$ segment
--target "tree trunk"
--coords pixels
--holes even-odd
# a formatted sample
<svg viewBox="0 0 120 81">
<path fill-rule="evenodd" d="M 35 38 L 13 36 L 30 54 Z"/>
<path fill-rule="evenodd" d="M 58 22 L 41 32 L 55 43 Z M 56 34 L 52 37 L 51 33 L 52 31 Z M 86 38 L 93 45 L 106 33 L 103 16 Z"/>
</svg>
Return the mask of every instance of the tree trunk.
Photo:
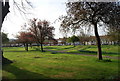
<svg viewBox="0 0 120 81">
<path fill-rule="evenodd" d="M 75 46 L 75 42 L 73 42 L 74 48 Z"/>
<path fill-rule="evenodd" d="M 2 64 L 9 64 L 9 63 L 12 63 L 12 61 L 9 60 L 3 56 L 3 51 L 2 51 L 2 35 L 1 34 L 2 23 L 3 23 L 4 19 L 9 12 L 9 0 L 6 1 L 6 0 L 5 0 L 5 6 L 4 3 L 2 1 L 0 1 L 0 60 L 2 62 Z M 2 12 L 2 13 L 1 12 Z M 2 19 L 1 19 L 2 18 Z M 1 60 L 2 60 L 2 61 Z"/>
<path fill-rule="evenodd" d="M 28 51 L 28 44 L 26 42 L 25 46 L 25 50 Z"/>
<path fill-rule="evenodd" d="M 0 28 L 0 64 L 2 64 L 2 60 L 4 57 L 3 57 L 3 52 L 2 52 L 2 35 L 1 35 L 1 28 Z M 1 67 L 0 67 L 1 70 Z M 0 66 L 2 66 L 0 65 Z"/>
<path fill-rule="evenodd" d="M 0 0 L 0 62 L 2 62 L 2 56 L 3 58 L 2 51 L 2 35 L 1 34 L 2 22 L 1 17 L 2 19 L 2 12 L 1 14 L 2 10 L 2 4 L 3 4 Z"/>
<path fill-rule="evenodd" d="M 41 42 L 40 46 L 41 44 L 41 50 L 43 53 L 43 46 Z"/>
<path fill-rule="evenodd" d="M 98 50 L 98 56 L 99 60 L 102 60 L 103 59 L 102 56 L 101 43 L 100 38 L 98 33 L 97 24 L 96 22 L 94 25 L 94 30 L 96 39 Z"/>
<path fill-rule="evenodd" d="M 32 48 L 32 43 L 30 43 L 30 47 Z"/>
</svg>

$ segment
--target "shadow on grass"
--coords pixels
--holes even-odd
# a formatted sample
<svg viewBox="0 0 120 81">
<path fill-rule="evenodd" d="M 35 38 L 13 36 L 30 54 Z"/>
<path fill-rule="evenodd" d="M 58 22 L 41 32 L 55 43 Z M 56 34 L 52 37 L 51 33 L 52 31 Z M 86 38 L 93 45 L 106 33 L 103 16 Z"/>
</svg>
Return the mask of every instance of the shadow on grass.
<svg viewBox="0 0 120 81">
<path fill-rule="evenodd" d="M 63 48 L 66 49 L 75 48 L 73 47 L 66 47 L 68 48 Z"/>
<path fill-rule="evenodd" d="M 13 50 L 11 51 L 3 51 L 6 52 L 28 52 L 24 50 L 19 51 Z"/>
<path fill-rule="evenodd" d="M 56 48 L 54 47 L 43 47 L 46 49 L 57 49 L 57 46 Z"/>
<path fill-rule="evenodd" d="M 91 51 L 83 50 L 79 50 L 79 52 L 90 53 L 98 54 L 97 53 L 96 51 Z M 114 54 L 118 55 L 119 53 L 107 52 L 101 52 L 104 54 L 113 54 L 116 55 Z"/>
<path fill-rule="evenodd" d="M 2 65 L 10 64 L 14 62 L 4 57 L 2 57 Z"/>
<path fill-rule="evenodd" d="M 40 48 L 33 48 L 36 49 L 31 51 L 41 51 Z"/>
<path fill-rule="evenodd" d="M 57 54 L 59 52 L 51 52 L 51 54 Z"/>
<path fill-rule="evenodd" d="M 42 49 L 38 48 L 35 48 L 35 50 L 30 50 L 32 51 L 36 51 L 46 52 L 43 48 L 43 51 L 40 50 Z"/>
<path fill-rule="evenodd" d="M 101 60 L 95 60 L 98 62 L 112 62 L 112 60 L 110 59 L 105 59 Z"/>
<path fill-rule="evenodd" d="M 61 50 L 73 48 L 75 47 L 69 47 L 63 48 L 51 47 L 45 47 L 45 49 L 52 49 L 50 50 L 54 49 Z"/>
<path fill-rule="evenodd" d="M 20 81 L 18 80 L 21 79 L 51 79 L 48 77 L 44 76 L 44 75 L 33 72 L 25 70 L 26 69 L 15 67 L 17 66 L 9 65 L 4 65 L 3 67 L 3 71 L 4 70 L 13 74 L 16 78 L 16 80 Z M 3 80 L 7 80 L 8 78 L 7 77 L 3 77 Z M 4 74 L 3 73 L 3 75 L 4 75 Z"/>
</svg>

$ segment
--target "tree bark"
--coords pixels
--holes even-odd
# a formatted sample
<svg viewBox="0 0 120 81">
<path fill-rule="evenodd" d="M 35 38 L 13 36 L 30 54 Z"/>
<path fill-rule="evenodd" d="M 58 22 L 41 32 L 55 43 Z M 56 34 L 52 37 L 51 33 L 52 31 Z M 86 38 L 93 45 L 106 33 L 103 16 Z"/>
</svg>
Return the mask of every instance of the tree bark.
<svg viewBox="0 0 120 81">
<path fill-rule="evenodd" d="M 74 48 L 75 46 L 75 42 L 73 42 Z"/>
<path fill-rule="evenodd" d="M 30 43 L 30 47 L 32 48 L 32 43 Z"/>
<path fill-rule="evenodd" d="M 40 46 L 41 44 L 41 50 L 43 53 L 43 46 L 41 42 Z"/>
<path fill-rule="evenodd" d="M 96 39 L 98 50 L 97 54 L 98 52 L 98 56 L 99 60 L 102 60 L 103 59 L 102 56 L 101 43 L 101 42 L 98 32 L 97 23 L 94 23 L 94 30 Z"/>
<path fill-rule="evenodd" d="M 0 63 L 2 60 L 2 56 L 3 58 L 2 53 L 2 37 L 1 33 L 2 23 L 3 22 L 1 18 L 2 18 L 2 12 L 1 14 L 2 10 L 2 5 L 3 7 L 2 3 L 3 4 L 0 0 Z"/>
<path fill-rule="evenodd" d="M 2 59 L 4 58 L 2 50 L 2 38 L 1 31 L 1 27 L 0 29 L 0 65 L 1 63 L 2 65 Z M 1 64 L 0 66 L 0 70 L 1 68 Z"/>
<path fill-rule="evenodd" d="M 28 51 L 28 44 L 26 42 L 25 46 L 25 50 Z"/>
<path fill-rule="evenodd" d="M 4 6 L 3 0 L 1 0 L 0 3 L 0 59 L 3 65 L 6 64 L 12 63 L 13 62 L 9 60 L 3 56 L 2 45 L 2 37 L 1 32 L 2 24 L 4 20 L 4 19 L 9 12 L 10 12 L 9 9 L 10 5 L 9 7 L 9 0 L 6 1 L 6 0 L 5 1 L 5 5 Z M 1 20 L 1 18 L 2 18 L 2 19 Z"/>
<path fill-rule="evenodd" d="M 2 24 L 4 20 L 4 19 L 9 12 L 10 12 L 9 9 L 10 5 L 9 7 L 9 0 L 6 0 L 8 1 L 4 0 L 7 2 L 5 2 L 5 6 L 3 2 L 2 3 Z"/>
</svg>

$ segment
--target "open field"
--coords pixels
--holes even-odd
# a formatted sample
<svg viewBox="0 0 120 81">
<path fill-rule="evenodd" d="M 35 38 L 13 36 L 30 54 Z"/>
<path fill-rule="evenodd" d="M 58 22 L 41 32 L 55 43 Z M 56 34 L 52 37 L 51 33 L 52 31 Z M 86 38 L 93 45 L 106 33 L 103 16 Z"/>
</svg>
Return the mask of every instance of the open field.
<svg viewBox="0 0 120 81">
<path fill-rule="evenodd" d="M 4 56 L 9 59 L 13 61 L 13 63 L 8 65 L 4 65 L 3 68 L 3 79 L 113 79 L 117 77 L 118 75 L 118 63 L 119 63 L 118 59 L 111 59 L 112 62 L 109 62 L 105 60 L 101 61 L 98 61 L 96 57 L 85 56 L 70 54 L 66 54 L 58 53 L 52 54 L 52 53 L 47 51 L 45 52 L 41 52 L 38 50 L 34 48 L 36 47 L 30 48 L 31 49 L 27 52 L 23 50 L 25 49 L 22 47 L 12 47 L 10 48 L 4 48 Z M 45 48 L 53 50 L 60 50 L 65 51 L 63 50 L 69 51 L 74 48 L 71 46 L 54 46 L 48 47 L 43 47 Z M 79 46 L 77 46 L 73 49 L 75 50 L 75 48 L 77 52 Z M 111 52 L 116 52 L 111 50 Z M 93 52 L 95 49 L 94 47 Z M 93 49 L 88 49 L 91 50 Z M 105 47 L 104 49 L 106 49 Z"/>
<path fill-rule="evenodd" d="M 43 48 L 48 49 L 56 51 L 60 51 L 69 52 L 75 53 L 88 54 L 96 55 L 97 53 L 97 46 L 93 45 L 85 45 L 87 46 L 81 45 L 79 45 L 75 47 L 71 46 L 46 46 Z M 112 56 L 119 56 L 120 54 L 119 50 L 117 49 L 120 48 L 120 46 L 116 45 L 102 45 L 102 51 L 103 55 Z"/>
</svg>

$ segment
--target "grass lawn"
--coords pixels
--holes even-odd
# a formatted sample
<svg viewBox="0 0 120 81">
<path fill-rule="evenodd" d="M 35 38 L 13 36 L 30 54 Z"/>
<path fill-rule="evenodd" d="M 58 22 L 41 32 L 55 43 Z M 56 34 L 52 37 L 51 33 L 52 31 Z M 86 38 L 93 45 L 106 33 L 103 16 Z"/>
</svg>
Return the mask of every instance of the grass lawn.
<svg viewBox="0 0 120 81">
<path fill-rule="evenodd" d="M 71 46 L 46 46 L 43 48 L 52 50 L 56 51 L 60 51 L 71 52 L 76 53 L 87 54 L 91 54 L 96 55 L 97 53 L 97 46 L 93 45 L 84 45 L 86 46 L 82 45 L 79 45 L 75 47 Z M 105 55 L 110 56 L 120 56 L 120 52 L 119 52 L 118 48 L 120 48 L 120 46 L 116 45 L 102 45 L 102 52 L 105 57 Z"/>
<path fill-rule="evenodd" d="M 29 49 L 31 50 L 27 52 L 23 50 L 25 49 L 21 47 L 16 47 L 12 48 L 13 47 L 9 48 L 4 48 L 4 49 L 6 52 L 4 52 L 4 56 L 9 59 L 13 61 L 13 63 L 8 65 L 4 65 L 3 68 L 3 78 L 6 79 L 112 79 L 117 77 L 118 75 L 118 63 L 119 63 L 117 59 L 111 59 L 112 62 L 99 61 L 98 62 L 96 57 L 84 56 L 76 55 L 72 54 L 62 54 L 58 53 L 54 54 L 51 54 L 51 52 L 43 52 L 37 51 L 34 49 Z M 68 48 L 63 46 L 63 47 L 59 48 L 61 49 Z M 7 52 L 8 50 L 10 52 Z M 70 49 L 72 49 L 71 47 Z"/>
</svg>

